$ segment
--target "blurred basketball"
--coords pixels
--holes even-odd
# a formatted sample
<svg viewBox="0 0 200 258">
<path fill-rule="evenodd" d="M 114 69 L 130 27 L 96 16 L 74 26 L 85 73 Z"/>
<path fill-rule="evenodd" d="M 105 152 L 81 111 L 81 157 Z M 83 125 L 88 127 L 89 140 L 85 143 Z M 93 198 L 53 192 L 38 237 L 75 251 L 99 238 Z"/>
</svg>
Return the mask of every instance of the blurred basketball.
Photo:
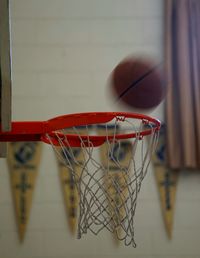
<svg viewBox="0 0 200 258">
<path fill-rule="evenodd" d="M 150 59 L 146 58 L 142 58 L 128 57 L 120 62 L 115 68 L 112 73 L 110 79 L 110 83 L 111 89 L 113 93 L 117 100 L 127 105 L 132 108 L 145 109 L 150 109 L 155 107 L 160 104 L 163 99 L 165 95 L 164 79 L 162 69 L 162 65 L 155 62 Z"/>
</svg>

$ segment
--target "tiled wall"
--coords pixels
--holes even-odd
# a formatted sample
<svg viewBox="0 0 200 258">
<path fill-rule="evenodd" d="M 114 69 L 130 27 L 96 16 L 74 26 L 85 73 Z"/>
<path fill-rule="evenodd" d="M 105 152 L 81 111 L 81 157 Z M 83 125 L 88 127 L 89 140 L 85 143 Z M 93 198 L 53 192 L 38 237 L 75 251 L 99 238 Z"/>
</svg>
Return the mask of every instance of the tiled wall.
<svg viewBox="0 0 200 258">
<path fill-rule="evenodd" d="M 163 0 L 11 0 L 13 52 L 13 120 L 47 119 L 62 114 L 75 112 L 115 110 L 120 109 L 114 105 L 107 92 L 107 79 L 111 71 L 120 60 L 129 54 L 146 54 L 162 60 L 163 46 Z M 105 232 L 96 237 L 89 234 L 81 240 L 77 240 L 69 233 L 55 158 L 50 147 L 44 145 L 41 164 L 34 197 L 31 215 L 24 243 L 20 244 L 18 239 L 11 195 L 8 171 L 5 160 L 0 160 L 0 258 L 50 258 L 72 257 L 86 258 L 90 257 L 99 258 L 105 257 L 176 258 L 195 258 L 200 257 L 200 175 L 186 173 L 182 174 L 178 185 L 177 202 L 175 213 L 174 231 L 172 241 L 168 240 L 164 229 L 157 191 L 152 169 L 150 169 L 142 188 L 136 214 L 136 241 L 139 246 L 135 249 L 123 246 L 116 247 L 109 233 Z M 152 113 L 162 119 L 164 114 L 161 106 Z"/>
</svg>

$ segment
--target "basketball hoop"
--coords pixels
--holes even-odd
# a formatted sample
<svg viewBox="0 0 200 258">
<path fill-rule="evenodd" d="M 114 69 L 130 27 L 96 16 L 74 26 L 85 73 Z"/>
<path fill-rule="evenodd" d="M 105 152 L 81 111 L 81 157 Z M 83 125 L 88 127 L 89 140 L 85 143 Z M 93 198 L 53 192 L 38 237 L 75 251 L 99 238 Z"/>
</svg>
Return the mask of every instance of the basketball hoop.
<svg viewBox="0 0 200 258">
<path fill-rule="evenodd" d="M 47 121 L 27 122 L 12 122 L 12 132 L 0 132 L 0 141 L 42 141 L 53 146 L 53 148 L 60 160 L 71 172 L 79 194 L 79 209 L 78 238 L 90 231 L 97 235 L 102 229 L 106 228 L 110 231 L 116 234 L 118 239 L 124 241 L 125 245 L 129 245 L 136 246 L 134 238 L 134 218 L 138 195 L 143 180 L 147 172 L 148 167 L 150 163 L 151 156 L 156 147 L 160 126 L 160 122 L 156 119 L 145 115 L 120 112 L 101 112 L 97 113 L 84 113 L 60 116 Z M 120 153 L 124 141 L 129 143 L 129 155 L 125 162 L 121 162 Z M 98 150 L 100 146 L 104 146 L 106 151 L 106 162 L 100 162 Z M 80 148 L 82 155 L 81 161 L 77 159 L 73 152 L 74 148 Z M 120 170 L 120 184 L 113 178 L 113 173 L 116 173 Z M 103 133 L 100 135 L 96 132 L 99 125 L 103 127 Z M 118 202 L 113 197 L 111 189 L 114 189 L 118 196 Z M 75 166 L 80 168 L 80 173 L 76 174 Z M 143 142 L 145 137 L 149 137 L 148 141 Z M 61 147 L 62 152 L 58 151 Z M 112 125 L 112 131 L 109 129 Z"/>
</svg>

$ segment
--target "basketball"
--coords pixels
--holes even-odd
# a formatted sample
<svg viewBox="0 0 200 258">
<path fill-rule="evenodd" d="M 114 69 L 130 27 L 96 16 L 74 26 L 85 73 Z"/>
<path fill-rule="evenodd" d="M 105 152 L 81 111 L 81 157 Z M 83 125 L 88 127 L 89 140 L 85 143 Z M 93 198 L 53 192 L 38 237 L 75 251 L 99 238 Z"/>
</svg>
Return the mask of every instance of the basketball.
<svg viewBox="0 0 200 258">
<path fill-rule="evenodd" d="M 113 94 L 116 98 L 116 100 L 132 108 L 141 109 L 151 109 L 159 105 L 165 96 L 164 81 L 162 69 L 162 65 L 151 60 L 152 59 L 144 58 L 127 57 L 127 58 L 121 61 L 115 68 L 111 74 L 110 79 L 110 84 L 111 90 Z"/>
</svg>

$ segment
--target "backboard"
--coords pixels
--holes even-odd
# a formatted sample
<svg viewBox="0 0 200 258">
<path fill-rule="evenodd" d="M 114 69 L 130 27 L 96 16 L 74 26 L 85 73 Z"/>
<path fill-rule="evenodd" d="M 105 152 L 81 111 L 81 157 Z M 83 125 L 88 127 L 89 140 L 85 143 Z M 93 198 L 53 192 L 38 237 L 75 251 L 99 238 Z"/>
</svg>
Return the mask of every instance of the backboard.
<svg viewBox="0 0 200 258">
<path fill-rule="evenodd" d="M 10 19 L 9 0 L 0 0 L 0 112 L 1 130 L 4 131 L 10 131 L 11 129 L 11 55 L 10 32 Z M 0 157 L 5 157 L 6 155 L 6 144 L 1 142 L 0 147 Z"/>
</svg>

